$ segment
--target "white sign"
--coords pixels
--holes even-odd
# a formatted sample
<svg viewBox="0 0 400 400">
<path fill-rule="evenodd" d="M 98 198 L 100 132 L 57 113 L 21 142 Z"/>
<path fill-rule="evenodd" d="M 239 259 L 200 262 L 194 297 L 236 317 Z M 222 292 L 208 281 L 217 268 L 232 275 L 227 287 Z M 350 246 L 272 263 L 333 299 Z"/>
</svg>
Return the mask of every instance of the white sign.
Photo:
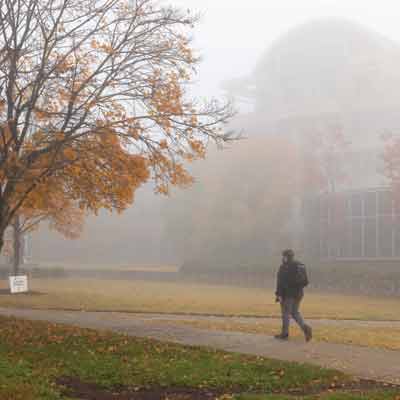
<svg viewBox="0 0 400 400">
<path fill-rule="evenodd" d="M 21 293 L 25 293 L 28 292 L 28 277 L 25 275 L 22 275 L 18 276 L 10 276 L 9 279 L 9 283 L 11 294 Z"/>
</svg>

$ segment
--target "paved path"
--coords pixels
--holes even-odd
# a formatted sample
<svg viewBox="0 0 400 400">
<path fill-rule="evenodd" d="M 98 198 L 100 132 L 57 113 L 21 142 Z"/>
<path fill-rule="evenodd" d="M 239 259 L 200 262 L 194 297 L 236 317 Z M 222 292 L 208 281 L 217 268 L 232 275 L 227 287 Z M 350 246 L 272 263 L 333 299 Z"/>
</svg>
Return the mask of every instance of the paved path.
<svg viewBox="0 0 400 400">
<path fill-rule="evenodd" d="M 313 363 L 325 367 L 334 368 L 359 377 L 380 380 L 400 384 L 400 351 L 393 351 L 335 344 L 313 342 L 308 344 L 296 342 L 281 343 L 268 336 L 235 332 L 209 331 L 183 326 L 166 325 L 156 320 L 177 318 L 176 316 L 114 313 L 101 312 L 57 311 L 8 309 L 0 308 L 0 315 L 20 317 L 35 320 L 43 320 L 97 329 L 109 330 L 128 334 L 133 336 L 146 337 L 189 345 L 207 346 L 228 351 L 259 355 L 282 360 Z"/>
</svg>

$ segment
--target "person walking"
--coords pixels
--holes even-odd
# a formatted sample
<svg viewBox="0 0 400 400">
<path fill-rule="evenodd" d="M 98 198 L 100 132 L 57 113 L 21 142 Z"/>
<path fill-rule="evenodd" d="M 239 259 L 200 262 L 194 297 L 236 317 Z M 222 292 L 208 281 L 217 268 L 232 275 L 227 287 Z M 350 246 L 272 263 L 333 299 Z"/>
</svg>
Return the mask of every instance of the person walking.
<svg viewBox="0 0 400 400">
<path fill-rule="evenodd" d="M 282 321 L 282 328 L 281 333 L 275 336 L 276 339 L 283 340 L 289 340 L 289 331 L 290 317 L 292 317 L 301 328 L 305 336 L 306 341 L 309 342 L 312 338 L 312 328 L 306 324 L 300 312 L 300 307 L 304 294 L 304 289 L 309 283 L 305 265 L 295 260 L 295 255 L 292 249 L 288 249 L 283 251 L 282 255 L 283 259 L 277 277 L 276 302 L 279 302 L 281 307 Z"/>
</svg>

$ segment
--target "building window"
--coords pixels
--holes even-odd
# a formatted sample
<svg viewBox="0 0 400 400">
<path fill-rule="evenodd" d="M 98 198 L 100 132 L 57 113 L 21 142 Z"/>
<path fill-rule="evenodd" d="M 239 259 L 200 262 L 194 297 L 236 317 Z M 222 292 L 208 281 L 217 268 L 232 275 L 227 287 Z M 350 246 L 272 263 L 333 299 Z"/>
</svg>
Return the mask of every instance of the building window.
<svg viewBox="0 0 400 400">
<path fill-rule="evenodd" d="M 377 219 L 375 218 L 366 218 L 365 222 L 364 239 L 365 243 L 364 248 L 364 256 L 372 258 L 377 257 Z"/>
<path fill-rule="evenodd" d="M 393 256 L 393 230 L 392 217 L 386 216 L 382 216 L 378 218 L 378 233 L 379 231 L 378 240 L 379 256 L 384 257 L 388 257 L 389 258 Z"/>
<path fill-rule="evenodd" d="M 362 221 L 360 218 L 356 218 L 352 220 L 351 237 L 351 256 L 354 258 L 361 258 L 363 255 L 363 240 Z"/>
<path fill-rule="evenodd" d="M 367 217 L 376 217 L 377 209 L 377 193 L 375 192 L 367 192 L 364 197 L 364 202 L 365 200 L 364 207 L 364 215 Z"/>
<path fill-rule="evenodd" d="M 378 192 L 378 201 L 379 207 L 378 211 L 379 215 L 386 215 L 391 216 L 393 211 L 392 196 L 391 192 L 387 191 L 380 191 L 382 192 Z"/>
<path fill-rule="evenodd" d="M 352 217 L 361 217 L 362 215 L 362 198 L 361 194 L 353 194 L 351 197 L 351 211 Z"/>
<path fill-rule="evenodd" d="M 307 248 L 312 249 L 311 254 L 318 254 L 322 258 L 385 258 L 400 257 L 400 206 L 394 202 L 392 191 L 385 189 L 343 193 L 332 196 L 327 195 L 321 196 L 317 202 L 308 202 L 308 207 L 305 211 L 306 223 L 309 241 Z"/>
</svg>

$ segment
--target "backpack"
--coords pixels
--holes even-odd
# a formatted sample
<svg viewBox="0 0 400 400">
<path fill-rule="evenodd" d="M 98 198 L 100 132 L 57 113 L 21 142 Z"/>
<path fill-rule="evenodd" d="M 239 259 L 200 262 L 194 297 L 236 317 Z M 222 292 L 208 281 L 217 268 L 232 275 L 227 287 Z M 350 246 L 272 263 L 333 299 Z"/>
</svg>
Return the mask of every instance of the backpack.
<svg viewBox="0 0 400 400">
<path fill-rule="evenodd" d="M 301 263 L 296 263 L 296 271 L 294 272 L 293 281 L 293 285 L 297 288 L 304 289 L 307 285 L 308 287 L 309 282 L 305 265 Z"/>
</svg>

